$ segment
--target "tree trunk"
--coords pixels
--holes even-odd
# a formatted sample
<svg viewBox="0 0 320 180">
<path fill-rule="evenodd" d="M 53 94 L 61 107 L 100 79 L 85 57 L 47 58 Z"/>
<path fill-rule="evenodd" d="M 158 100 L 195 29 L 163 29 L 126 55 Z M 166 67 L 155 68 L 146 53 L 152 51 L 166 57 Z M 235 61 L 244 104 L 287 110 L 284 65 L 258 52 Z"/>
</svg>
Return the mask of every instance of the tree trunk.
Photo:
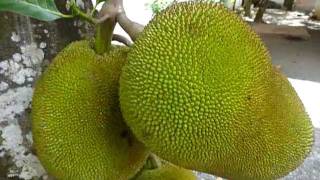
<svg viewBox="0 0 320 180">
<path fill-rule="evenodd" d="M 320 0 L 317 0 L 315 4 L 315 11 L 314 15 L 315 19 L 320 20 Z"/>
<path fill-rule="evenodd" d="M 244 7 L 245 15 L 243 16 L 250 17 L 251 17 L 251 8 L 252 0 L 244 0 Z"/>
<path fill-rule="evenodd" d="M 258 10 L 255 17 L 254 22 L 261 23 L 263 22 L 263 15 L 266 9 L 268 2 L 268 0 L 260 0 L 258 7 L 260 8 Z"/>
<path fill-rule="evenodd" d="M 72 41 L 77 40 L 87 35 L 87 32 L 91 32 L 89 26 L 74 19 L 63 20 L 59 20 L 49 23 L 40 21 L 12 13 L 0 12 L 0 22 L 1 26 L 0 31 L 0 179 L 37 179 L 47 175 L 39 161 L 32 147 L 32 140 L 30 114 L 30 106 L 34 83 L 53 57 L 68 44 Z M 57 7 L 65 13 L 65 1 L 57 0 Z M 85 7 L 92 7 L 91 3 L 85 2 Z"/>
<path fill-rule="evenodd" d="M 282 5 L 287 9 L 285 10 L 292 11 L 294 2 L 294 0 L 284 0 L 284 4 Z"/>
</svg>

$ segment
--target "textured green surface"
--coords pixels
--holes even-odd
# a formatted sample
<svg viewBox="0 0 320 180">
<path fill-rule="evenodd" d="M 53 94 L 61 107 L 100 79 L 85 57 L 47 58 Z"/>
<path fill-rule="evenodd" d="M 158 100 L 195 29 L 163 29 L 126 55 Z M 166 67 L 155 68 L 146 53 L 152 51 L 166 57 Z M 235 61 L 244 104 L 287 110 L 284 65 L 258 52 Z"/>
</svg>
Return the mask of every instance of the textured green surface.
<svg viewBox="0 0 320 180">
<path fill-rule="evenodd" d="M 197 178 L 195 174 L 190 170 L 185 169 L 175 166 L 171 164 L 165 164 L 159 168 L 150 170 L 144 170 L 141 175 L 137 178 L 134 180 L 197 180 Z"/>
<path fill-rule="evenodd" d="M 159 14 L 148 24 L 128 55 L 128 63 L 124 66 L 120 81 L 120 103 L 124 118 L 136 136 L 140 140 L 156 154 L 162 158 L 180 166 L 210 173 L 232 179 L 273 179 L 287 174 L 301 163 L 309 151 L 313 140 L 312 125 L 299 99 L 287 80 L 279 78 L 273 70 L 269 55 L 265 47 L 257 35 L 238 17 L 221 6 L 205 2 L 189 3 L 175 4 Z"/>
<path fill-rule="evenodd" d="M 103 179 L 127 179 L 135 174 L 143 164 L 148 154 L 144 147 L 141 143 L 137 142 L 124 123 L 120 112 L 118 96 L 118 80 L 120 75 L 120 71 L 125 62 L 128 50 L 124 48 L 115 48 L 110 53 L 103 56 L 96 55 L 94 51 L 90 48 L 88 42 L 84 41 L 71 44 L 60 53 L 39 80 L 36 85 L 32 106 L 32 127 L 35 146 L 38 155 L 41 161 L 49 173 L 60 179 L 94 180 Z"/>
</svg>

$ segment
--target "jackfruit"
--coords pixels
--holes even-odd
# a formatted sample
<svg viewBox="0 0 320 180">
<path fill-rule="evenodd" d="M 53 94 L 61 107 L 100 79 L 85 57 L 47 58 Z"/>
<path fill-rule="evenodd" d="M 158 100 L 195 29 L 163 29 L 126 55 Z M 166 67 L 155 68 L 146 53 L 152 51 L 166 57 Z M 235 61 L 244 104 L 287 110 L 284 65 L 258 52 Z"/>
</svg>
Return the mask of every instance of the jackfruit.
<svg viewBox="0 0 320 180">
<path fill-rule="evenodd" d="M 128 49 L 126 48 L 115 47 L 108 53 L 101 56 L 96 54 L 91 48 L 88 41 L 81 41 L 73 43 L 60 52 L 37 82 L 35 88 L 32 105 L 32 128 L 36 152 L 40 160 L 49 173 L 59 179 L 95 180 L 100 179 L 124 179 L 126 180 L 131 177 L 143 166 L 148 154 L 148 152 L 142 143 L 138 142 L 123 121 L 119 106 L 118 91 L 120 71 L 126 60 Z"/>
<path fill-rule="evenodd" d="M 136 178 L 135 180 L 196 180 L 197 178 L 195 174 L 190 170 L 184 169 L 171 164 L 167 163 L 158 168 L 154 169 L 151 169 L 142 171 L 141 175 Z"/>
<path fill-rule="evenodd" d="M 145 28 L 128 54 L 128 61 L 122 71 L 120 79 L 120 102 L 122 113 L 127 124 L 139 140 L 145 144 L 156 155 L 179 166 L 205 172 L 232 179 L 273 179 L 285 175 L 297 167 L 304 159 L 310 150 L 313 140 L 313 129 L 309 118 L 299 98 L 287 80 L 279 77 L 272 67 L 270 55 L 261 40 L 246 23 L 241 20 L 237 15 L 229 11 L 221 5 L 202 1 L 176 3 L 155 16 Z"/>
</svg>

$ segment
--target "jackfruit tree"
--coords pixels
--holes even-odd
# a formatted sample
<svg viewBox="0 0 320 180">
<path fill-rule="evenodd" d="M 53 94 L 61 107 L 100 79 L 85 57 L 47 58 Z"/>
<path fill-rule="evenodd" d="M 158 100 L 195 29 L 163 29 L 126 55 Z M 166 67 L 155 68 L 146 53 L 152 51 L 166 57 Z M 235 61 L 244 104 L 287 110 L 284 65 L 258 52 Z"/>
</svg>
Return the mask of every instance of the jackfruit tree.
<svg viewBox="0 0 320 180">
<path fill-rule="evenodd" d="M 276 179 L 284 176 L 298 167 L 309 153 L 313 142 L 313 126 L 298 96 L 284 75 L 272 65 L 270 56 L 267 49 L 257 34 L 233 12 L 227 9 L 223 5 L 208 1 L 175 2 L 155 15 L 145 27 L 129 19 L 124 10 L 122 0 L 107 0 L 98 13 L 95 9 L 89 14 L 80 9 L 74 0 L 70 2 L 71 14 L 62 14 L 55 7 L 53 1 L 49 1 L 38 3 L 34 1 L 8 1 L 3 1 L 0 10 L 22 13 L 41 20 L 50 21 L 57 19 L 78 17 L 95 27 L 95 34 L 93 38 L 71 43 L 57 55 L 36 83 L 32 105 L 32 125 L 34 146 L 38 156 L 49 174 L 59 179 L 141 179 L 197 179 L 192 170 L 204 172 L 230 179 Z M 131 41 L 113 32 L 117 22 L 131 38 Z M 122 46 L 111 44 L 112 40 L 123 42 Z M 29 10 L 25 12 L 22 7 Z"/>
<path fill-rule="evenodd" d="M 316 1 L 315 3 L 315 7 L 314 14 L 312 18 L 319 20 L 320 20 L 320 1 Z"/>
<path fill-rule="evenodd" d="M 244 16 L 249 17 L 251 17 L 251 6 L 254 5 L 254 7 L 258 7 L 257 13 L 256 14 L 254 18 L 254 22 L 263 22 L 263 20 L 262 18 L 265 11 L 268 5 L 269 1 L 267 0 L 244 0 L 243 6 L 244 10 L 245 11 Z"/>
<path fill-rule="evenodd" d="M 293 10 L 294 0 L 284 0 L 283 6 L 287 9 L 285 10 L 292 11 Z"/>
</svg>

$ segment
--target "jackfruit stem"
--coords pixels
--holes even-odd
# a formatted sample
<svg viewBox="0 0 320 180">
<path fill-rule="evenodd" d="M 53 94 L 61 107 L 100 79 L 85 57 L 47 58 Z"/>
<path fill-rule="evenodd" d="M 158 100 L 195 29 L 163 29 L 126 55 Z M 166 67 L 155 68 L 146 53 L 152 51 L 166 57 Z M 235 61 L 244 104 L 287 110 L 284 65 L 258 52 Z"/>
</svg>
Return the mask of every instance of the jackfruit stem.
<svg viewBox="0 0 320 180">
<path fill-rule="evenodd" d="M 123 0 L 113 0 L 113 13 L 117 14 L 116 15 L 116 19 L 117 21 L 120 25 L 127 33 L 133 41 L 135 41 L 144 28 L 144 26 L 129 19 L 127 16 L 123 6 Z M 108 18 L 108 14 L 97 21 L 99 24 L 99 22 L 104 20 L 104 19 Z"/>
<path fill-rule="evenodd" d="M 116 24 L 114 19 L 109 19 L 104 22 L 96 26 L 95 43 L 95 49 L 96 53 L 101 54 L 102 54 L 109 51 L 111 48 L 111 46 L 112 36 L 115 25 Z"/>
<path fill-rule="evenodd" d="M 113 31 L 115 27 L 116 23 L 116 17 L 118 13 L 119 5 L 119 0 L 110 0 L 106 2 L 105 3 L 102 8 L 99 12 L 98 17 L 96 28 L 95 41 L 95 49 L 96 53 L 101 54 L 108 52 L 111 48 L 111 43 L 113 35 Z"/>
<path fill-rule="evenodd" d="M 144 26 L 129 19 L 126 14 L 123 5 L 123 0 L 108 0 L 103 6 L 100 12 L 97 20 L 96 18 L 94 22 L 98 24 L 102 23 L 108 19 L 116 17 L 116 20 L 120 25 L 127 33 L 133 41 L 135 41 L 144 28 Z"/>
<path fill-rule="evenodd" d="M 117 34 L 113 34 L 112 40 L 117 41 L 121 43 L 122 43 L 127 46 L 131 46 L 132 44 L 132 42 L 125 37 L 121 35 Z"/>
<path fill-rule="evenodd" d="M 127 16 L 124 10 L 122 12 L 117 15 L 117 21 L 120 25 L 128 34 L 132 40 L 133 41 L 134 41 L 138 38 L 139 34 L 143 31 L 144 27 L 144 26 L 140 24 L 130 20 Z"/>
<path fill-rule="evenodd" d="M 161 161 L 156 155 L 151 153 L 149 156 L 149 158 L 148 158 L 151 164 L 152 168 L 157 169 L 155 168 L 160 168 L 162 166 L 162 162 Z"/>
<path fill-rule="evenodd" d="M 162 165 L 162 163 L 160 159 L 155 155 L 151 153 L 148 157 L 143 167 L 131 178 L 128 180 L 136 180 L 144 171 L 148 170 L 157 169 L 161 167 Z"/>
</svg>

